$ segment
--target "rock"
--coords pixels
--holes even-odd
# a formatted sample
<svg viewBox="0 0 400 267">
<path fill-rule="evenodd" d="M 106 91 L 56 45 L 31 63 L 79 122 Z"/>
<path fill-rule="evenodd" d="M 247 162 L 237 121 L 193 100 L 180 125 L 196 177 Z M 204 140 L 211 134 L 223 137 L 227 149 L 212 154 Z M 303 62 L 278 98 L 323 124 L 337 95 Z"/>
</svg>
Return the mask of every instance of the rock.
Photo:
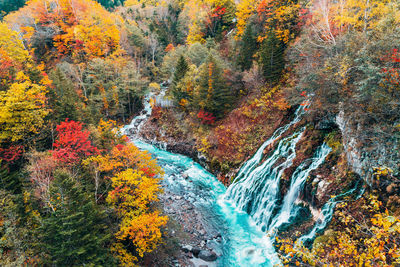
<svg viewBox="0 0 400 267">
<path fill-rule="evenodd" d="M 327 189 L 330 184 L 331 183 L 324 180 L 320 180 L 322 181 L 319 181 L 316 195 L 319 201 L 320 200 L 321 200 L 325 194 Z"/>
<path fill-rule="evenodd" d="M 316 124 L 315 128 L 319 130 L 327 130 L 334 129 L 336 126 L 335 115 L 330 115 L 326 116 Z"/>
<path fill-rule="evenodd" d="M 217 260 L 217 256 L 215 252 L 206 250 L 201 250 L 198 256 L 201 259 L 205 261 L 206 261 L 210 262 L 215 261 Z"/>
<path fill-rule="evenodd" d="M 198 257 L 201 250 L 201 249 L 197 247 L 193 247 L 191 251 L 196 258 Z"/>
<path fill-rule="evenodd" d="M 200 243 L 200 246 L 203 247 L 207 244 L 206 243 L 203 239 Z"/>
<path fill-rule="evenodd" d="M 193 247 L 189 245 L 183 245 L 181 248 L 182 251 L 186 253 L 187 253 L 192 251 Z"/>
<path fill-rule="evenodd" d="M 204 229 L 200 229 L 199 232 L 199 234 L 204 236 L 206 233 Z"/>
<path fill-rule="evenodd" d="M 183 173 L 182 176 L 184 179 L 188 179 L 189 176 L 187 175 L 189 174 Z"/>
<path fill-rule="evenodd" d="M 388 186 L 387 185 L 386 191 L 388 194 L 392 194 L 395 190 L 396 188 L 396 184 L 393 183 L 391 184 Z"/>
<path fill-rule="evenodd" d="M 245 253 L 246 253 L 247 256 L 251 256 L 254 255 L 255 251 L 255 249 L 251 248 L 249 249 L 247 249 Z"/>
<path fill-rule="evenodd" d="M 182 198 L 182 196 L 176 196 L 175 199 L 177 200 L 181 200 Z"/>
</svg>

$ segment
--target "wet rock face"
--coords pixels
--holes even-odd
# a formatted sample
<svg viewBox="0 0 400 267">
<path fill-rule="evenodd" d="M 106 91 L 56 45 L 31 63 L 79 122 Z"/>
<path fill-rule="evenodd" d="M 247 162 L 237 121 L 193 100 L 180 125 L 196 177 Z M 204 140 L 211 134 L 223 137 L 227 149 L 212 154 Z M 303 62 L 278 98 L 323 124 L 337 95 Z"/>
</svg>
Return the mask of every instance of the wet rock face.
<svg viewBox="0 0 400 267">
<path fill-rule="evenodd" d="M 374 129 L 368 128 L 364 125 L 361 124 L 355 115 L 349 115 L 344 112 L 342 107 L 336 118 L 336 123 L 341 131 L 342 133 L 342 142 L 347 156 L 347 160 L 353 171 L 362 177 L 367 183 L 371 185 L 373 176 L 373 167 L 387 167 L 397 172 L 400 168 L 400 156 L 399 152 L 396 148 L 399 142 L 395 137 L 381 135 Z"/>
</svg>

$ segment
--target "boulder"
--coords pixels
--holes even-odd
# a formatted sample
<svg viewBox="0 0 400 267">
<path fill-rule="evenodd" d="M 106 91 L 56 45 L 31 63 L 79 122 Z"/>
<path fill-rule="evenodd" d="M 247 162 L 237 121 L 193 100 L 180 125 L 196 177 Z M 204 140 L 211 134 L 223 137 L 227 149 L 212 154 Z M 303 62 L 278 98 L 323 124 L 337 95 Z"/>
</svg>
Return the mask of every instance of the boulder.
<svg viewBox="0 0 400 267">
<path fill-rule="evenodd" d="M 182 251 L 186 253 L 187 253 L 192 251 L 193 247 L 189 245 L 183 245 L 181 248 Z"/>
<path fill-rule="evenodd" d="M 210 262 L 215 261 L 217 260 L 217 256 L 215 252 L 206 250 L 201 250 L 198 256 L 201 259 L 205 261 L 206 261 Z"/>
<path fill-rule="evenodd" d="M 197 247 L 193 247 L 191 251 L 196 258 L 198 257 L 201 250 L 201 249 Z"/>
</svg>

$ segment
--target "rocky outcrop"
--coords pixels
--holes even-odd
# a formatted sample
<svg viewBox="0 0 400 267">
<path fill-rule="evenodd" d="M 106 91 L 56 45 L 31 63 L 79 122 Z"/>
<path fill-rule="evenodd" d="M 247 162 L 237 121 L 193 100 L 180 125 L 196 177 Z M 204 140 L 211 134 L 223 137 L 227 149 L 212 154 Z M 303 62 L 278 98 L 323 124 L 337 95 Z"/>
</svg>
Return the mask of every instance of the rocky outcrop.
<svg viewBox="0 0 400 267">
<path fill-rule="evenodd" d="M 365 180 L 368 184 L 372 185 L 373 171 L 374 168 L 379 167 L 389 168 L 395 171 L 398 171 L 400 167 L 399 152 L 396 148 L 399 144 L 399 140 L 394 137 L 382 134 L 378 129 L 372 129 L 371 125 L 369 126 L 361 124 L 355 115 L 346 114 L 343 108 L 341 108 L 336 118 L 336 122 L 342 134 L 342 143 L 344 147 L 348 162 L 352 168 L 352 170 Z"/>
</svg>

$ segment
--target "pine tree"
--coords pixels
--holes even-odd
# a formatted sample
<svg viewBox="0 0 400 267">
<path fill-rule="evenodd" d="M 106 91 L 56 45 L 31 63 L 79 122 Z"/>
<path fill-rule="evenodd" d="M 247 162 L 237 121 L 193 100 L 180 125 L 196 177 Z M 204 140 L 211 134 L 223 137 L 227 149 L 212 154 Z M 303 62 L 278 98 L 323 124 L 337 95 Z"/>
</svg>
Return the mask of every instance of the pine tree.
<svg viewBox="0 0 400 267">
<path fill-rule="evenodd" d="M 105 222 L 106 217 L 105 212 L 100 210 L 89 196 L 83 191 L 81 186 L 77 183 L 67 173 L 57 173 L 50 190 L 51 198 L 53 202 L 53 211 L 45 218 L 39 230 L 42 248 L 48 255 L 48 259 L 44 259 L 49 265 L 62 266 L 81 266 L 85 265 L 96 266 L 111 266 L 112 262 L 108 248 L 108 242 L 111 236 L 108 232 Z"/>
<path fill-rule="evenodd" d="M 188 97 L 187 93 L 179 87 L 179 82 L 182 80 L 189 69 L 188 63 L 183 55 L 181 55 L 177 62 L 172 82 L 172 93 L 175 100 L 178 104 L 182 99 L 187 99 Z"/>
<path fill-rule="evenodd" d="M 238 65 L 241 66 L 242 70 L 248 70 L 252 67 L 253 57 L 257 49 L 257 42 L 256 38 L 253 33 L 252 27 L 251 23 L 250 25 L 249 23 L 245 29 L 242 39 L 240 43 L 240 49 L 237 61 Z"/>
<path fill-rule="evenodd" d="M 25 0 L 0 0 L 0 19 L 4 18 L 2 17 L 4 16 L 10 12 L 17 10 L 25 4 Z"/>
<path fill-rule="evenodd" d="M 267 80 L 272 82 L 278 80 L 285 66 L 284 56 L 285 46 L 283 42 L 277 38 L 274 33 L 270 33 L 266 39 L 263 42 L 260 49 L 260 64 L 262 68 L 264 76 Z"/>
<path fill-rule="evenodd" d="M 0 189 L 8 191 L 13 194 L 18 194 L 22 192 L 22 184 L 19 171 L 11 171 L 7 168 L 1 168 L 0 171 Z"/>
<path fill-rule="evenodd" d="M 50 73 L 50 77 L 53 82 L 54 90 L 50 91 L 50 97 L 49 101 L 52 107 L 52 116 L 54 116 L 54 120 L 58 122 L 64 121 L 67 118 L 74 120 L 79 120 L 79 116 L 77 104 L 79 103 L 79 98 L 75 90 L 72 82 L 67 78 L 65 74 L 61 69 L 57 67 L 56 69 Z"/>
<path fill-rule="evenodd" d="M 222 118 L 226 111 L 230 109 L 233 103 L 234 96 L 228 85 L 226 80 L 224 76 L 223 69 L 218 61 L 210 54 L 207 59 L 205 63 L 200 67 L 200 77 L 198 87 L 198 92 L 196 96 L 196 103 L 199 108 L 206 112 L 211 114 L 218 119 Z"/>
</svg>

